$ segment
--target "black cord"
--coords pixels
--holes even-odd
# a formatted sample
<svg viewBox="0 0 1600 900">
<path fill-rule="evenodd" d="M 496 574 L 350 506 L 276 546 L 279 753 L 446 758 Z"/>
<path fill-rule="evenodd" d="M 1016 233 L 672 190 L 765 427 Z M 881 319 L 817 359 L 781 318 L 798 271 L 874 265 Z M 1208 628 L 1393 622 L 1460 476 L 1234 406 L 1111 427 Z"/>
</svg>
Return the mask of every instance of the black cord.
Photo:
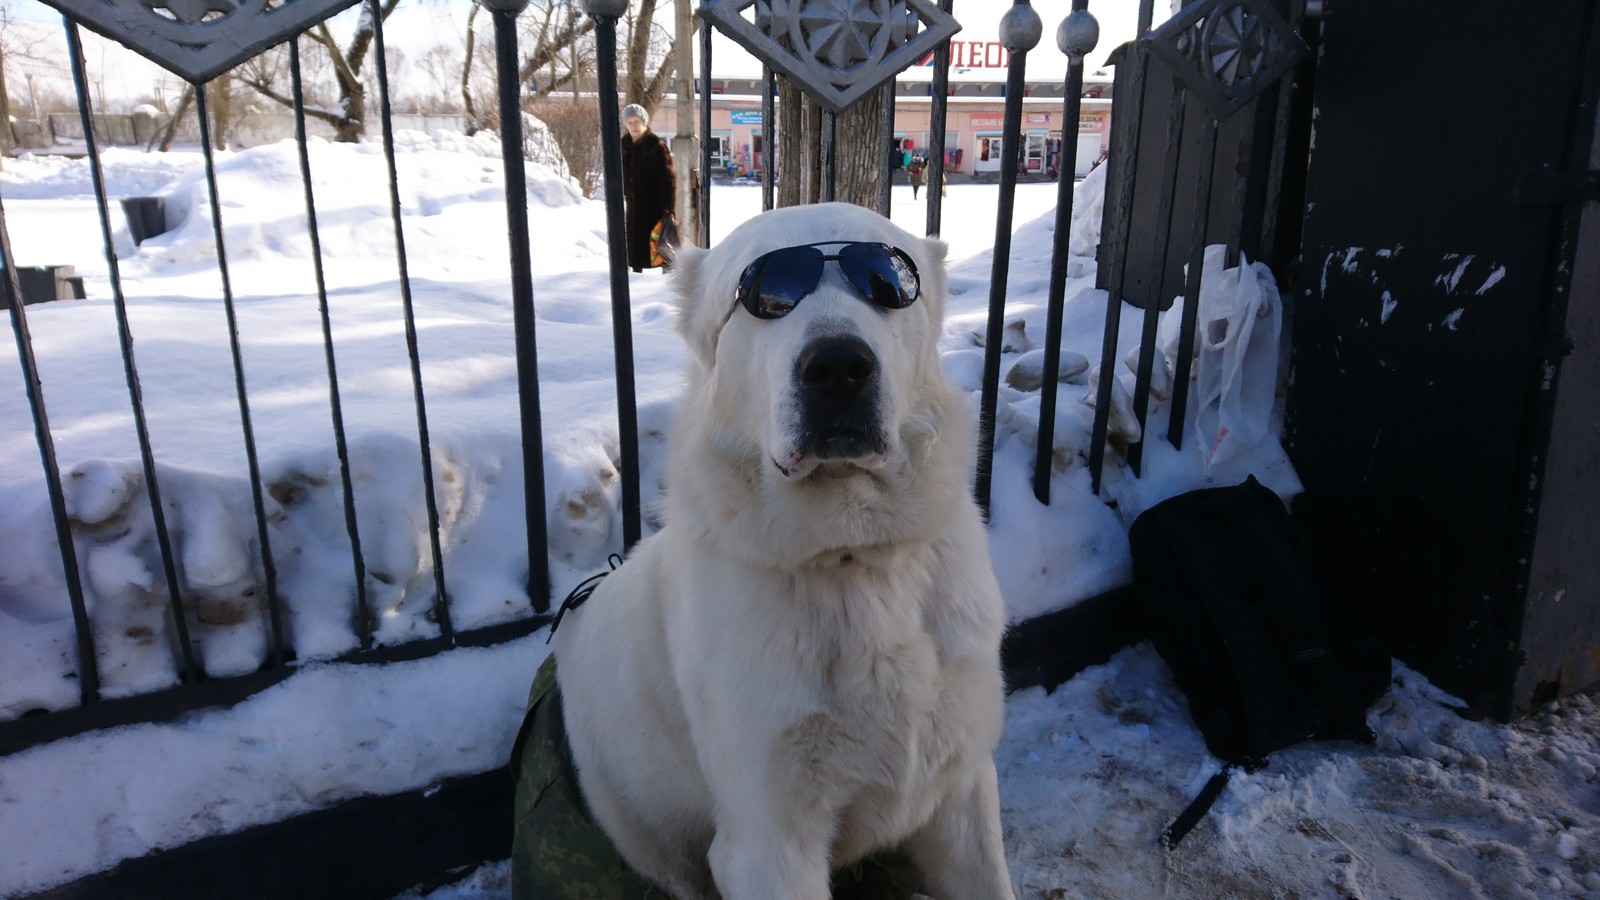
<svg viewBox="0 0 1600 900">
<path fill-rule="evenodd" d="M 577 608 L 587 601 L 600 582 L 609 572 L 601 572 L 584 579 L 563 600 L 550 624 L 550 633 L 547 639 L 547 644 L 552 640 L 555 632 L 564 615 L 569 611 Z M 608 556 L 609 571 L 615 571 L 624 561 L 620 554 L 613 553 Z"/>
</svg>

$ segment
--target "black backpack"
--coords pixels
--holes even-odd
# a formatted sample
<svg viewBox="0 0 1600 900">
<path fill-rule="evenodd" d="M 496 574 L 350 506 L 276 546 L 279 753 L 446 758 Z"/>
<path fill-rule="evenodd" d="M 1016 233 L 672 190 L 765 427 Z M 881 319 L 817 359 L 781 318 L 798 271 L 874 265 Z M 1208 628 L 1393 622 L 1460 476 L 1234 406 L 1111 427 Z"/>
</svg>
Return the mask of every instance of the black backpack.
<svg viewBox="0 0 1600 900">
<path fill-rule="evenodd" d="M 1357 632 L 1329 588 L 1313 572 L 1307 548 L 1279 497 L 1251 476 L 1243 485 L 1193 491 L 1164 501 L 1139 516 L 1130 529 L 1136 596 L 1146 631 L 1185 695 L 1210 752 L 1227 763 L 1161 837 L 1163 845 L 1172 847 L 1204 816 L 1234 768 L 1259 769 L 1269 753 L 1310 738 L 1373 741 L 1364 711 L 1389 686 L 1391 658 L 1381 643 Z"/>
</svg>

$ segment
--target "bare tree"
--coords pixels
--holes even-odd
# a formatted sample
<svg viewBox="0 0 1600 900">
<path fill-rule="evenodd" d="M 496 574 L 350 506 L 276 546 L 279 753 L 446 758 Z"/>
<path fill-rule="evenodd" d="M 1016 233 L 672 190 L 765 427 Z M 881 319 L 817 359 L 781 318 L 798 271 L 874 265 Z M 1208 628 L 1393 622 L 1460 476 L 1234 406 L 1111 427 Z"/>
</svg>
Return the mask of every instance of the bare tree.
<svg viewBox="0 0 1600 900">
<path fill-rule="evenodd" d="M 641 0 L 636 10 L 631 9 L 626 21 L 626 48 L 623 57 L 625 102 L 637 103 L 652 112 L 664 94 L 675 65 L 676 44 L 664 29 L 655 28 L 654 17 L 661 0 Z"/>
<path fill-rule="evenodd" d="M 593 49 L 590 45 L 595 22 L 591 17 L 581 16 L 573 0 L 555 0 L 531 8 L 520 17 L 524 45 L 532 48 L 522 62 L 519 72 L 521 83 L 530 87 L 529 94 L 545 96 L 560 90 L 576 87 L 578 80 L 591 69 L 593 62 Z"/>
<path fill-rule="evenodd" d="M 457 56 L 458 50 L 442 43 L 430 47 L 421 57 L 419 66 L 428 77 L 428 90 L 420 101 L 420 111 L 426 113 L 446 113 L 461 112 L 462 105 L 454 89 L 455 72 L 463 66 Z M 475 2 L 472 9 L 479 8 Z"/>
<path fill-rule="evenodd" d="M 0 160 L 11 152 L 13 145 L 13 137 L 10 124 L 11 118 L 11 109 L 5 74 L 5 51 L 2 43 L 0 46 Z"/>
<path fill-rule="evenodd" d="M 166 124 L 157 132 L 162 135 L 159 150 L 164 153 L 170 150 L 181 122 L 194 101 L 195 91 L 194 85 L 189 85 L 183 92 L 176 109 Z"/>
<path fill-rule="evenodd" d="M 42 30 L 16 24 L 9 0 L 0 0 L 0 112 L 7 127 L 0 129 L 0 139 L 6 152 L 11 149 L 13 137 L 9 125 L 10 119 L 22 106 L 26 106 L 34 119 L 40 115 L 39 104 L 32 99 L 35 95 L 31 80 L 24 72 L 23 67 L 47 66 L 55 69 L 60 65 L 48 50 L 48 42 Z M 20 81 L 29 85 L 28 103 L 19 103 L 11 96 L 10 87 Z"/>
<path fill-rule="evenodd" d="M 471 136 L 481 129 L 479 114 L 476 108 L 471 76 L 476 53 L 475 40 L 476 19 L 481 8 L 475 1 L 469 11 L 466 27 L 464 56 L 459 83 L 459 87 L 466 120 L 466 133 Z"/>
<path fill-rule="evenodd" d="M 568 171 L 577 181 L 585 196 L 594 196 L 601 180 L 602 164 L 598 105 L 592 102 L 576 101 L 563 98 L 548 97 L 531 102 L 528 112 L 546 125 Z"/>
<path fill-rule="evenodd" d="M 367 86 L 361 74 L 373 42 L 375 26 L 371 5 L 364 3 L 354 31 L 347 44 L 341 47 L 325 21 L 305 33 L 306 38 L 322 49 L 323 55 L 330 64 L 338 93 L 337 99 L 329 106 L 306 106 L 305 114 L 334 126 L 337 142 L 358 142 L 365 131 L 367 107 Z M 239 71 L 241 80 L 261 95 L 287 107 L 293 107 L 293 98 L 281 89 L 281 68 L 271 65 L 242 67 Z M 400 0 L 380 0 L 379 15 L 384 22 L 399 4 Z"/>
<path fill-rule="evenodd" d="M 229 148 L 233 113 L 233 103 L 232 76 L 225 73 L 205 85 L 207 109 L 212 131 L 211 135 L 213 148 L 217 150 L 225 150 Z"/>
</svg>

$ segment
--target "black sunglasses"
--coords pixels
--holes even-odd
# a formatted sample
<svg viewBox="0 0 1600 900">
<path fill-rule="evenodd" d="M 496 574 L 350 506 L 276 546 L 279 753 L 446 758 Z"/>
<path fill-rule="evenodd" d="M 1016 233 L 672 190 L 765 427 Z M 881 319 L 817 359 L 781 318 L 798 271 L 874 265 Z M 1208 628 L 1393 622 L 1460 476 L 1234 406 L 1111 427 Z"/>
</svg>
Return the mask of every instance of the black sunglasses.
<svg viewBox="0 0 1600 900">
<path fill-rule="evenodd" d="M 793 310 L 800 300 L 814 291 L 820 282 L 825 261 L 836 261 L 849 283 L 859 295 L 884 309 L 903 309 L 915 302 L 919 295 L 920 286 L 917 268 L 909 255 L 897 247 L 877 242 L 824 241 L 778 249 L 760 256 L 746 267 L 739 279 L 735 301 L 760 320 L 781 318 Z M 818 247 L 840 245 L 838 253 L 825 255 Z"/>
</svg>

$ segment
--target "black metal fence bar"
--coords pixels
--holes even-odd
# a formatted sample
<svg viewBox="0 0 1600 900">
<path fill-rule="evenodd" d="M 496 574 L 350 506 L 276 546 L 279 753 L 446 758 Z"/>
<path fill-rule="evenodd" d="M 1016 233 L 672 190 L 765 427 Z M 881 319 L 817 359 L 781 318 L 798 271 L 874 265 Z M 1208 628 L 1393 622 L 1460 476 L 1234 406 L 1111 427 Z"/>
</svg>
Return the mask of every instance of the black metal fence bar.
<svg viewBox="0 0 1600 900">
<path fill-rule="evenodd" d="M 1054 424 L 1059 384 L 1058 377 L 1068 263 L 1070 255 L 1070 235 L 1075 188 L 1075 167 L 1079 137 L 1077 126 L 1081 110 L 1084 57 L 1098 43 L 1098 25 L 1087 10 L 1088 0 L 1074 0 L 1071 11 L 1057 31 L 1058 48 L 1069 58 L 1063 91 L 1063 141 L 1058 158 L 1058 187 L 1044 349 L 1044 378 L 1042 383 L 1033 482 L 1036 500 L 1047 505 L 1050 500 L 1050 476 L 1053 468 Z"/>
<path fill-rule="evenodd" d="M 367 0 L 368 11 L 373 21 L 373 46 L 378 87 L 384 156 L 388 170 L 391 211 L 406 339 L 417 419 L 424 492 L 436 594 L 433 606 L 441 637 L 448 641 L 453 633 L 446 588 L 429 432 L 412 294 L 405 246 L 394 139 L 382 11 L 379 0 Z"/>
<path fill-rule="evenodd" d="M 710 220 L 711 194 L 711 77 L 713 28 L 709 22 L 696 16 L 700 48 L 699 106 L 701 143 L 699 213 L 700 228 L 699 245 L 708 248 L 711 244 Z"/>
<path fill-rule="evenodd" d="M 1168 440 L 1175 449 L 1182 449 L 1188 397 L 1191 383 L 1190 372 L 1194 359 L 1195 325 L 1197 320 L 1213 181 L 1212 177 L 1202 177 L 1199 182 L 1193 215 L 1187 270 L 1180 322 L 1179 346 L 1173 369 L 1174 375 L 1168 431 Z M 1200 153 L 1198 170 L 1203 173 L 1211 172 L 1215 158 L 1219 121 L 1214 117 L 1207 117 L 1204 135 L 1199 142 Z"/>
<path fill-rule="evenodd" d="M 822 130 L 821 135 L 823 167 L 821 199 L 825 202 L 832 202 L 836 199 L 837 177 L 837 115 L 830 110 L 824 110 L 822 117 Z"/>
<path fill-rule="evenodd" d="M 351 543 L 351 556 L 355 587 L 354 630 L 362 647 L 371 645 L 372 618 L 367 591 L 365 564 L 360 537 L 333 339 L 324 265 L 310 164 L 305 114 L 302 72 L 298 36 L 288 42 L 297 149 L 305 198 L 308 234 L 311 250 L 329 391 L 332 425 L 339 468 L 346 533 Z"/>
<path fill-rule="evenodd" d="M 112 236 L 103 169 L 100 162 L 89 102 L 87 70 L 78 26 L 67 19 L 66 36 L 81 120 L 86 142 L 86 154 L 96 198 L 126 380 L 129 390 L 142 467 L 178 645 L 178 662 L 182 677 L 192 685 L 203 677 L 189 634 L 170 535 L 166 522 L 142 400 L 142 392 L 133 353 L 133 339 Z"/>
<path fill-rule="evenodd" d="M 877 165 L 883 174 L 879 181 L 878 206 L 878 213 L 887 218 L 890 214 L 893 166 L 889 157 L 896 152 L 894 145 L 894 137 L 896 86 L 895 81 L 891 79 L 881 90 L 881 103 L 879 124 L 880 136 L 880 151 Z"/>
<path fill-rule="evenodd" d="M 1026 89 L 1025 78 L 1026 55 L 1038 42 L 1042 28 L 1039 17 L 1026 0 L 1017 0 L 1000 22 L 1000 41 L 1009 53 L 998 202 L 997 206 L 979 420 L 979 440 L 975 495 L 986 521 L 989 515 L 993 462 L 995 415 L 998 399 L 999 373 L 1015 200 L 1021 145 L 1022 101 Z"/>
<path fill-rule="evenodd" d="M 35 433 L 45 477 L 51 512 L 74 624 L 80 704 L 94 704 L 99 698 L 99 673 L 92 633 L 54 445 L 28 324 L 24 298 L 18 277 L 3 206 L 0 201 L 0 266 L 5 271 L 0 286 L 5 291 Z"/>
<path fill-rule="evenodd" d="M 775 72 L 769 67 L 763 66 L 762 130 L 762 161 L 763 165 L 762 182 L 762 210 L 767 211 L 774 209 L 776 172 L 777 124 L 775 105 L 775 99 L 777 88 Z M 703 198 L 702 203 L 707 202 L 709 198 Z"/>
<path fill-rule="evenodd" d="M 641 533 L 637 414 L 634 381 L 630 294 L 627 276 L 628 263 L 623 211 L 623 175 L 621 169 L 620 111 L 616 61 L 616 14 L 596 11 L 593 3 L 588 8 L 596 23 L 598 97 L 604 171 L 610 266 L 612 311 L 621 467 L 622 510 L 625 552 L 640 540 Z M 701 197 L 701 210 L 709 210 L 708 196 Z"/>
<path fill-rule="evenodd" d="M 1259 242 L 1260 258 L 1272 265 L 1277 263 L 1278 223 L 1287 154 L 1292 103 L 1295 92 L 1292 78 L 1287 77 L 1277 84 L 1273 92 L 1275 106 L 1271 156 L 1268 166 L 1267 189 L 1262 206 L 1262 221 Z M 1298 13 L 1292 20 L 1298 32 L 1301 19 Z"/>
<path fill-rule="evenodd" d="M 1136 37 L 1142 38 L 1151 31 L 1153 19 L 1154 0 L 1140 0 L 1136 29 Z M 1184 0 L 1183 5 L 1187 5 L 1195 0 Z"/>
<path fill-rule="evenodd" d="M 522 444 L 525 519 L 528 566 L 527 589 L 534 610 L 541 613 L 549 611 L 550 596 L 541 411 L 524 149 L 516 25 L 516 20 L 527 0 L 513 0 L 509 3 L 485 0 L 481 4 L 491 11 L 495 32 L 500 133 L 505 183 L 520 422 Z"/>
<path fill-rule="evenodd" d="M 1142 451 L 1145 444 L 1149 398 L 1154 366 L 1159 318 L 1164 295 L 1165 276 L 1170 250 L 1174 206 L 1181 158 L 1182 133 L 1187 107 L 1188 90 L 1178 85 L 1171 96 L 1165 140 L 1167 149 L 1158 197 L 1156 222 L 1160 232 L 1153 269 L 1157 292 L 1148 299 L 1143 311 L 1141 337 L 1135 379 L 1133 412 L 1140 429 L 1140 440 L 1131 443 L 1126 455 L 1127 464 L 1136 476 L 1142 474 Z M 1202 171 L 1200 179 L 1210 181 L 1210 173 Z"/>
<path fill-rule="evenodd" d="M 252 418 L 249 405 L 236 310 L 228 261 L 212 141 L 212 130 L 204 87 L 196 85 L 195 95 L 217 263 L 223 294 L 223 305 L 229 333 L 228 337 L 245 452 L 248 477 L 264 581 L 268 618 L 270 662 L 275 666 L 281 666 L 285 659 L 281 602 L 277 590 L 277 580 L 261 487 L 261 478 Z"/>
<path fill-rule="evenodd" d="M 1238 140 L 1239 177 L 1236 181 L 1232 202 L 1223 267 L 1230 268 L 1238 265 L 1244 244 L 1244 227 L 1249 214 L 1247 207 L 1251 179 L 1247 176 L 1253 166 L 1258 99 L 1236 114 L 1244 117 Z"/>
<path fill-rule="evenodd" d="M 1131 216 L 1141 133 L 1143 98 L 1150 54 L 1146 41 L 1140 40 L 1133 44 L 1133 57 L 1126 96 L 1130 101 L 1126 110 L 1118 110 L 1112 121 L 1112 152 L 1107 161 L 1106 188 L 1109 197 L 1115 187 L 1115 203 L 1107 203 L 1102 228 L 1101 259 L 1105 261 L 1108 248 L 1117 264 L 1103 267 L 1100 280 L 1107 293 L 1106 313 L 1090 448 L 1089 464 L 1093 491 L 1098 494 L 1103 479 L 1105 450 L 1113 393 L 1123 287 L 1129 247 Z M 1149 28 L 1149 0 L 1141 4 L 1141 33 Z"/>
<path fill-rule="evenodd" d="M 926 173 L 927 201 L 925 234 L 938 235 L 942 227 L 942 205 L 945 181 L 946 130 L 948 119 L 950 40 L 941 41 L 934 52 L 930 94 L 930 117 L 929 158 Z M 940 9 L 947 14 L 952 12 L 953 0 L 941 0 Z"/>
</svg>

